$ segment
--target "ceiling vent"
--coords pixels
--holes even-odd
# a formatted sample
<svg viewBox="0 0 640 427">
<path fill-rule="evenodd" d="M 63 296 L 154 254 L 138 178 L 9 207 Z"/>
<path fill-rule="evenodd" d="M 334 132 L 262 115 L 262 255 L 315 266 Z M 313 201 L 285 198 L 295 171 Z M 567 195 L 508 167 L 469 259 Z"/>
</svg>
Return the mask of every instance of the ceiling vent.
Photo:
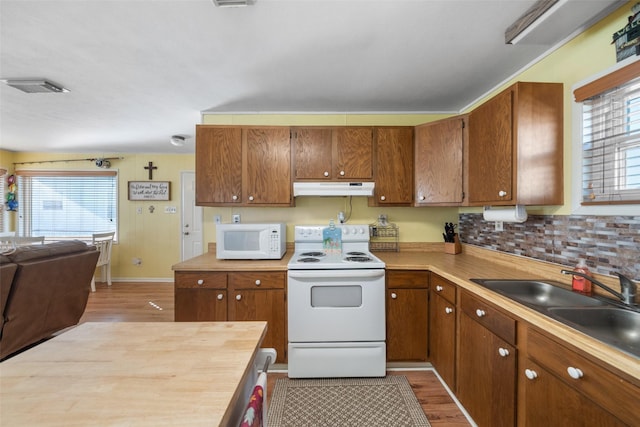
<svg viewBox="0 0 640 427">
<path fill-rule="evenodd" d="M 3 82 L 9 86 L 13 87 L 26 93 L 60 93 L 69 92 L 69 90 L 61 86 L 44 79 L 4 79 Z"/>
<path fill-rule="evenodd" d="M 216 7 L 241 7 L 248 6 L 254 4 L 256 0 L 212 0 Z"/>
</svg>

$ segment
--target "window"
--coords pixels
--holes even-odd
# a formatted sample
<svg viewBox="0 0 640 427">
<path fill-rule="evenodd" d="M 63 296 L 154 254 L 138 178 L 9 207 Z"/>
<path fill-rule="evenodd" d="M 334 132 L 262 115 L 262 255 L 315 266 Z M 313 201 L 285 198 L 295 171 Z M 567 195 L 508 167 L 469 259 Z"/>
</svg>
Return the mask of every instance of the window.
<svg viewBox="0 0 640 427">
<path fill-rule="evenodd" d="M 19 208 L 18 231 L 20 235 L 44 236 L 48 239 L 58 240 L 71 239 L 90 240 L 94 232 L 117 232 L 117 213 L 118 187 L 117 172 L 110 171 L 18 171 L 18 196 Z"/>
<path fill-rule="evenodd" d="M 640 62 L 635 62 L 630 65 L 619 69 L 575 90 L 576 100 L 581 102 L 581 122 L 580 143 L 578 147 L 580 156 L 579 174 L 573 174 L 580 186 L 580 204 L 584 206 L 593 205 L 619 205 L 640 203 Z"/>
</svg>

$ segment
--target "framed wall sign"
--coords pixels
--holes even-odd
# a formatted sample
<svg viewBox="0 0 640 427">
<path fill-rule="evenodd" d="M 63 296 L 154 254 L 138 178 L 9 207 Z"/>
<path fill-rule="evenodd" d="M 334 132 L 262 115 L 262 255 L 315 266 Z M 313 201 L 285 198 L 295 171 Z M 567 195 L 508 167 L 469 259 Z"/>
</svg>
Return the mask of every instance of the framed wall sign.
<svg viewBox="0 0 640 427">
<path fill-rule="evenodd" d="M 157 201 L 166 201 L 170 200 L 170 181 L 128 181 L 128 199 L 132 201 L 138 200 Z"/>
</svg>

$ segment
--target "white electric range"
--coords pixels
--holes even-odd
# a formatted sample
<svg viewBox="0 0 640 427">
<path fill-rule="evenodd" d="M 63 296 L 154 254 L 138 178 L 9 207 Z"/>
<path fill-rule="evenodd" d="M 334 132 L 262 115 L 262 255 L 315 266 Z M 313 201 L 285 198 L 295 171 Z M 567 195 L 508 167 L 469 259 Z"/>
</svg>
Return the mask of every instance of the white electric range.
<svg viewBox="0 0 640 427">
<path fill-rule="evenodd" d="M 294 378 L 331 377 L 377 377 L 386 375 L 385 312 L 385 263 L 369 251 L 369 225 L 336 224 L 342 234 L 342 251 L 324 251 L 323 229 L 327 227 L 318 225 L 296 226 L 294 238 L 295 246 L 288 268 L 287 298 L 288 302 L 288 376 Z"/>
</svg>

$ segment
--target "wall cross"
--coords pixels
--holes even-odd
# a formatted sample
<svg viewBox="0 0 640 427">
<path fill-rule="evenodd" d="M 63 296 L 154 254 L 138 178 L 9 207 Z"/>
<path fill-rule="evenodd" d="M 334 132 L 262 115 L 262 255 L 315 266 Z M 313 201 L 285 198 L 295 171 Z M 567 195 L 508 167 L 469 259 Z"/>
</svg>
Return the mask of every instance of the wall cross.
<svg viewBox="0 0 640 427">
<path fill-rule="evenodd" d="M 149 178 L 147 179 L 152 180 L 153 178 L 153 170 L 159 169 L 158 168 L 157 166 L 153 166 L 153 162 L 148 162 L 148 166 L 145 166 L 144 169 L 147 169 L 149 173 Z"/>
</svg>

